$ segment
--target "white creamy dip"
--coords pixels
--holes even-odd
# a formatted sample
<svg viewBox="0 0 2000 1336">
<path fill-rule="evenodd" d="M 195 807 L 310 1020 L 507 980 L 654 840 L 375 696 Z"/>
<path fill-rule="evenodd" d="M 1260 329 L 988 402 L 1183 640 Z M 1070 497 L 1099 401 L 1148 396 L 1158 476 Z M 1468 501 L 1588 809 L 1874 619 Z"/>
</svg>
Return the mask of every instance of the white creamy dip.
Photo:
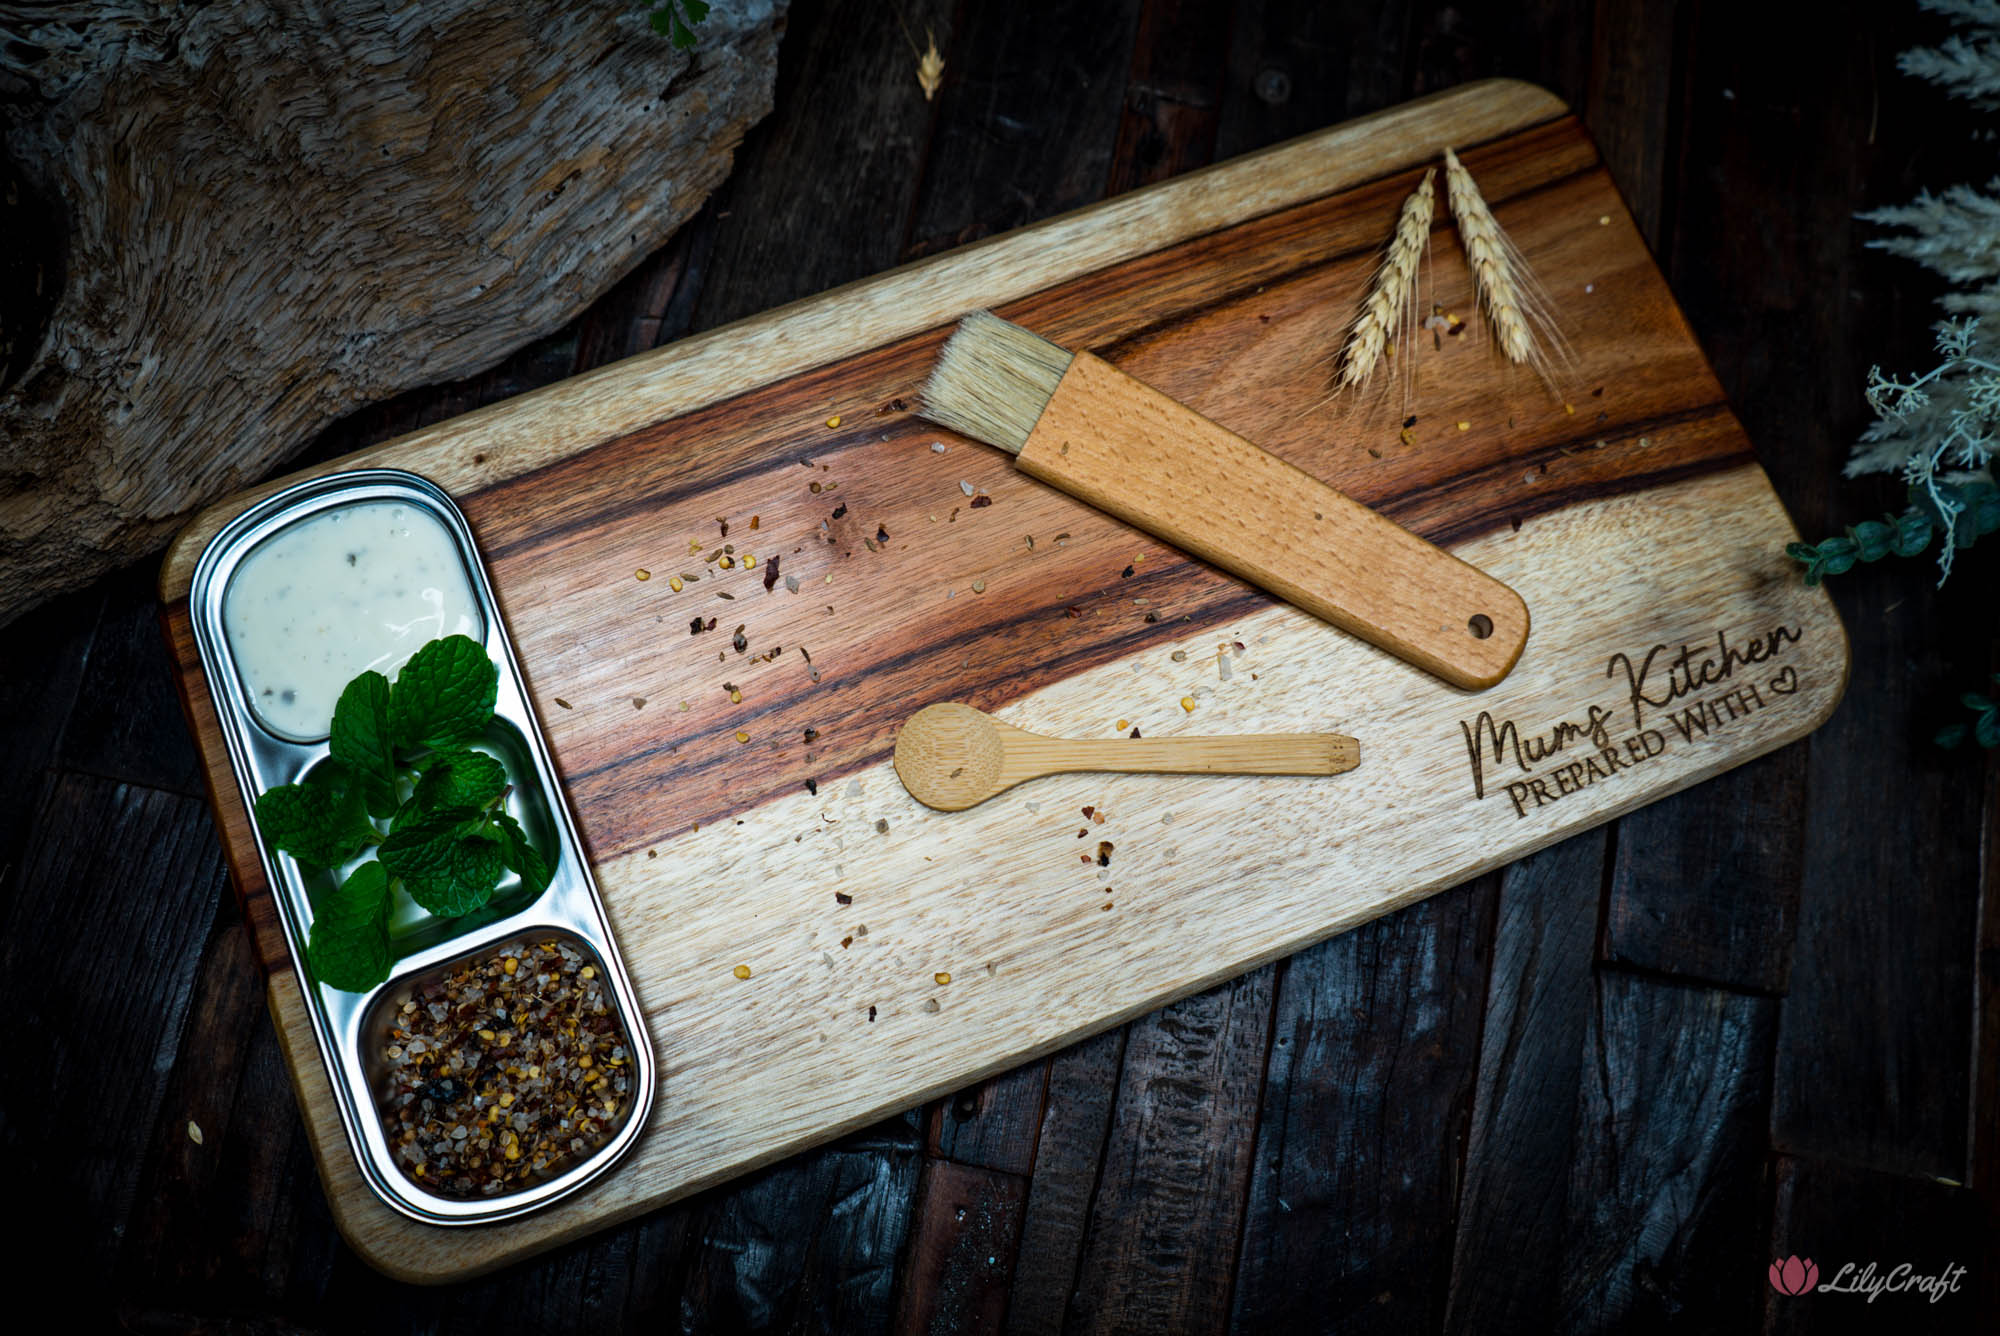
<svg viewBox="0 0 2000 1336">
<path fill-rule="evenodd" d="M 325 737 L 341 691 L 356 676 L 370 668 L 390 677 L 425 642 L 452 634 L 483 635 L 482 615 L 454 539 L 441 522 L 422 508 L 401 501 L 363 502 L 326 511 L 288 526 L 260 544 L 237 567 L 224 594 L 222 617 L 225 633 L 255 714 L 271 729 L 296 740 Z"/>
</svg>

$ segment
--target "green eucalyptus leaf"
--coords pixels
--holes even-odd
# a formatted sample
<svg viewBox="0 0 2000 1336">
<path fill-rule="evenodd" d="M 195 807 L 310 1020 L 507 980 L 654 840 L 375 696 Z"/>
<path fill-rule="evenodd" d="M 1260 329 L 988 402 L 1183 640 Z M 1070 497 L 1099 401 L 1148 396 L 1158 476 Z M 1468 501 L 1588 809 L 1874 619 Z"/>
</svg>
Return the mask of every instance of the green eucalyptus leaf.
<svg viewBox="0 0 2000 1336">
<path fill-rule="evenodd" d="M 254 808 L 258 829 L 272 847 L 290 854 L 303 863 L 322 868 L 338 867 L 375 840 L 377 831 L 368 818 L 360 786 L 321 780 L 313 782 L 280 786 L 259 795 Z"/>
<path fill-rule="evenodd" d="M 477 739 L 492 716 L 497 695 L 498 668 L 478 643 L 461 634 L 432 641 L 420 648 L 400 670 L 389 698 L 389 723 L 396 745 L 414 750 L 451 748 Z"/>
<path fill-rule="evenodd" d="M 496 813 L 494 824 L 498 832 L 506 866 L 516 872 L 533 895 L 539 895 L 546 890 L 552 879 L 552 871 L 547 862 L 535 848 L 518 822 L 509 813 Z"/>
<path fill-rule="evenodd" d="M 415 787 L 413 798 L 422 809 L 432 811 L 461 807 L 483 809 L 500 797 L 507 788 L 506 770 L 502 762 L 485 753 L 462 748 L 436 754 L 422 763 L 422 775 Z"/>
<path fill-rule="evenodd" d="M 387 928 L 389 878 L 381 862 L 372 860 L 359 865 L 338 887 L 315 898 L 308 947 L 308 965 L 322 984 L 345 991 L 365 992 L 388 978 L 390 962 Z"/>
<path fill-rule="evenodd" d="M 413 900 L 429 913 L 444 916 L 460 916 L 486 905 L 505 870 L 503 853 L 482 813 L 469 808 L 455 808 L 423 816 L 391 832 L 382 844 L 378 855 L 388 871 L 400 881 Z"/>
<path fill-rule="evenodd" d="M 389 719 L 390 684 L 382 674 L 368 670 L 351 681 L 341 694 L 332 719 L 329 753 L 358 779 L 370 815 L 384 819 L 396 811 L 399 800 L 396 769 Z"/>
</svg>

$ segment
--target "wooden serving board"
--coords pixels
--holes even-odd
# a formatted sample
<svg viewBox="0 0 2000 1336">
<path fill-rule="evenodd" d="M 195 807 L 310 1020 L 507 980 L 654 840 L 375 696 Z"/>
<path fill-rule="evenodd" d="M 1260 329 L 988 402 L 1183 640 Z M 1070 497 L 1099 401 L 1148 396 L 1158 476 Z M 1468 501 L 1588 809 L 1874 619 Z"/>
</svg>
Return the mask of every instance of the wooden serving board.
<svg viewBox="0 0 2000 1336">
<path fill-rule="evenodd" d="M 367 1193 L 343 1138 L 193 646 L 185 600 L 190 570 L 207 536 L 263 488 L 216 507 L 179 539 L 163 570 L 165 618 L 219 818 L 330 1200 L 348 1240 L 383 1271 L 419 1282 L 465 1277 L 624 1218 L 1076 1040 L 1615 816 L 1805 734 L 1833 710 L 1847 675 L 1846 641 L 1828 598 L 1803 586 L 1780 552 L 1795 535 L 1585 132 L 1550 94 L 1492 81 L 1402 107 L 738 323 L 324 466 L 405 466 L 450 488 L 472 520 L 658 1045 L 662 1083 L 651 1127 L 630 1161 L 591 1193 L 515 1224 L 447 1231 L 406 1222 Z M 1104 357 L 1488 570 L 1525 595 L 1534 626 L 1518 668 L 1494 690 L 1466 695 L 1024 477 L 1003 454 L 932 429 L 907 410 L 954 318 L 977 305 Z M 1388 375 L 1375 399 L 1328 401 L 1328 367 L 1405 195 L 1447 144 L 1455 145 L 1548 288 L 1575 355 L 1559 396 L 1499 359 L 1482 328 L 1447 216 L 1434 233 L 1434 301 L 1467 321 L 1463 334 L 1418 340 L 1413 427 Z M 900 719 L 952 698 L 1047 734 L 1337 731 L 1361 740 L 1361 768 L 1334 779 L 1056 776 L 951 816 L 922 809 L 900 789 L 887 760 Z M 726 572 L 704 560 L 726 541 L 759 564 Z"/>
</svg>

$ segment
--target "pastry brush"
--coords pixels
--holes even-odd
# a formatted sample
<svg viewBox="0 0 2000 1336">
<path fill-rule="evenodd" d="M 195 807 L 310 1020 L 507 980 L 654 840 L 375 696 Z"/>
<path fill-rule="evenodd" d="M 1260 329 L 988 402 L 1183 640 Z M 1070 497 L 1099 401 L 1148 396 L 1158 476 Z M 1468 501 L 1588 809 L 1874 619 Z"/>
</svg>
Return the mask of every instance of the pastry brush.
<svg viewBox="0 0 2000 1336">
<path fill-rule="evenodd" d="M 968 314 L 945 345 L 925 388 L 918 414 L 953 431 L 1014 454 L 1019 469 L 1378 646 L 1460 688 L 1480 689 L 1501 681 L 1519 658 L 1530 626 L 1527 606 L 1512 589 L 1279 458 L 1089 353 L 1075 353 L 983 310 Z"/>
</svg>

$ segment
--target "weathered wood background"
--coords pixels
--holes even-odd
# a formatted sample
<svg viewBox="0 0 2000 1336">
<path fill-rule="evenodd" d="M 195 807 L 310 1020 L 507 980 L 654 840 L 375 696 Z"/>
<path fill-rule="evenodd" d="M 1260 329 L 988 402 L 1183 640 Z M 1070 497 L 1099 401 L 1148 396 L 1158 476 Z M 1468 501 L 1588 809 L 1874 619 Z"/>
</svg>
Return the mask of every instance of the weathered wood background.
<svg viewBox="0 0 2000 1336">
<path fill-rule="evenodd" d="M 746 129 L 768 110 L 785 0 L 717 0 L 698 57 L 671 47 L 630 3 L 490 0 L 264 0 L 259 4 L 163 5 L 147 0 L 73 0 L 25 5 L 0 1 L 0 288 L 0 482 L 0 621 L 156 549 L 199 507 L 264 476 L 345 412 L 409 388 L 468 374 L 571 319 L 686 221 L 724 178 Z"/>
<path fill-rule="evenodd" d="M 0 640 L 0 977 L 26 1040 L 10 1066 L 0 1144 L 27 1173 L 19 1213 L 37 1229 L 24 1266 L 89 1274 L 67 1303 L 137 1329 L 716 1330 L 1848 1330 L 1859 1318 L 1916 1329 L 1979 1331 L 1999 1159 L 1995 768 L 1924 742 L 1960 690 L 1994 666 L 1994 554 L 1975 551 L 1941 595 L 1918 568 L 1867 568 L 1835 584 L 1855 650 L 1847 703 L 1814 738 L 1624 820 L 1004 1077 L 534 1262 L 455 1290 L 409 1291 L 369 1273 L 339 1243 L 317 1186 L 171 690 L 144 566 L 43 608 Z M 1891 4 L 1291 4 L 1276 0 L 905 5 L 910 28 L 934 30 L 948 68 L 936 103 L 915 92 L 905 34 L 877 3 L 795 5 L 772 118 L 750 135 L 731 181 L 693 223 L 573 326 L 470 382 L 407 395 L 342 422 L 315 448 L 332 455 L 899 261 L 1479 74 L 1535 78 L 1583 110 L 1793 515 L 1812 533 L 1892 504 L 1894 490 L 1838 482 L 1835 465 L 1865 418 L 1857 387 L 1868 363 L 1919 363 L 1934 289 L 1907 264 L 1864 251 L 1854 210 L 1990 171 L 1965 113 L 1893 71 L 1894 52 L 1924 30 Z M 1774 1296 L 1763 1268 L 1788 1254 L 1973 1271 L 1951 1301 Z"/>
</svg>

